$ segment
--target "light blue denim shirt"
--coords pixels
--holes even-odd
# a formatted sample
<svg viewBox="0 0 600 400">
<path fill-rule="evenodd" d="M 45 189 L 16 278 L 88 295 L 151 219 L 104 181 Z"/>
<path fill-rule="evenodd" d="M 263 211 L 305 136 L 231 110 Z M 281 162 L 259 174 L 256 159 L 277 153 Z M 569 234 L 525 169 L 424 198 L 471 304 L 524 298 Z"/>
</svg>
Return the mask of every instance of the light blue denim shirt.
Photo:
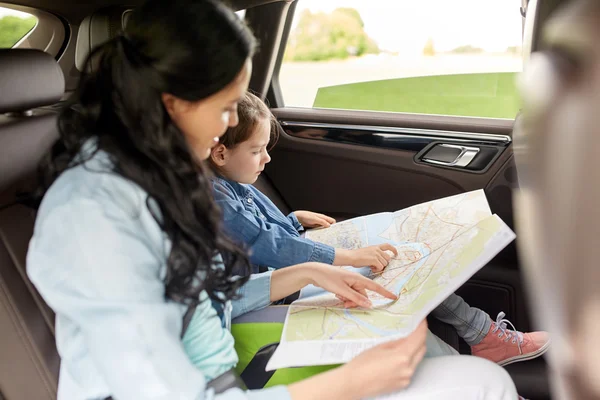
<svg viewBox="0 0 600 400">
<path fill-rule="evenodd" d="M 287 388 L 283 386 L 257 391 L 230 390 L 215 396 L 212 389 L 206 390 L 206 382 L 232 367 L 237 361 L 231 334 L 222 326 L 228 324 L 230 317 L 269 305 L 270 273 L 255 275 L 241 290 L 241 299 L 232 303 L 231 311 L 224 314 L 225 321 L 221 321 L 208 299 L 199 304 L 183 341 L 180 337 L 185 306 L 165 299 L 164 279 L 170 242 L 153 217 L 146 203 L 146 193 L 138 186 L 112 173 L 94 172 L 105 170 L 109 163 L 105 153 L 99 153 L 84 166 L 78 166 L 62 174 L 46 194 L 39 211 L 27 258 L 28 275 L 45 300 L 56 313 L 56 340 L 61 359 L 58 400 L 86 400 L 107 398 L 144 400 L 205 399 L 233 400 L 242 399 L 289 399 Z"/>
<path fill-rule="evenodd" d="M 223 218 L 226 231 L 237 242 L 250 247 L 251 252 L 250 259 L 253 265 L 271 267 L 276 269 L 305 262 L 318 262 L 333 264 L 335 256 L 335 249 L 330 246 L 312 241 L 301 237 L 299 233 L 303 228 L 293 213 L 286 217 L 265 195 L 251 185 L 247 185 L 216 177 L 213 181 L 214 196 L 223 213 Z"/>
</svg>

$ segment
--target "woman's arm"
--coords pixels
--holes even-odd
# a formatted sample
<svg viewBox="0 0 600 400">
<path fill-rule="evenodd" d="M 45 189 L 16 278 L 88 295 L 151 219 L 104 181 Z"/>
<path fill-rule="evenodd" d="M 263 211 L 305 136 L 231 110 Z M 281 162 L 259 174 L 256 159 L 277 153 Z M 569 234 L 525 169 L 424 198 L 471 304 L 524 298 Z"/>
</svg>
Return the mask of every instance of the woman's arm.
<svg viewBox="0 0 600 400">
<path fill-rule="evenodd" d="M 298 291 L 311 283 L 309 275 L 309 270 L 312 268 L 310 262 L 305 264 L 300 264 L 277 270 L 271 272 L 270 298 L 271 302 L 274 302 L 284 298 Z"/>
<path fill-rule="evenodd" d="M 370 308 L 372 305 L 367 296 L 366 289 L 376 292 L 387 298 L 394 300 L 398 297 L 387 290 L 382 286 L 367 278 L 359 274 L 342 269 L 323 264 L 315 263 L 306 263 L 278 270 L 272 272 L 270 295 L 271 301 L 276 301 L 294 293 L 309 284 L 313 284 L 337 295 L 345 299 L 348 306 L 358 306 Z"/>
<path fill-rule="evenodd" d="M 408 386 L 417 366 L 424 356 L 426 349 L 427 324 L 424 320 L 412 334 L 405 338 L 384 343 L 365 351 L 348 363 L 336 369 L 325 372 L 295 383 L 288 387 L 293 400 L 318 400 L 341 399 L 350 400 L 368 398 L 402 389 Z"/>
<path fill-rule="evenodd" d="M 250 392 L 234 389 L 217 396 L 206 390 L 207 381 L 201 371 L 192 364 L 184 351 L 180 337 L 183 311 L 181 305 L 164 300 L 164 283 L 158 274 L 163 261 L 151 249 L 161 248 L 163 244 L 147 239 L 151 236 L 161 239 L 160 228 L 148 234 L 149 219 L 144 215 L 132 216 L 116 207 L 108 208 L 90 199 L 74 199 L 51 210 L 44 210 L 37 224 L 28 255 L 28 273 L 33 283 L 67 329 L 62 333 L 75 332 L 68 342 L 62 342 L 63 368 L 74 368 L 67 372 L 85 389 L 95 391 L 88 396 L 112 396 L 118 399 L 137 399 L 170 400 L 175 398 L 236 400 L 247 399 L 289 399 L 287 388 L 281 386 L 262 391 Z M 73 354 L 81 354 L 75 358 L 89 369 L 81 371 L 71 358 Z M 93 367 L 93 388 L 85 385 L 89 370 Z"/>
<path fill-rule="evenodd" d="M 340 367 L 311 377 L 299 382 L 293 384 L 288 387 L 292 400 L 329 400 L 331 399 L 358 400 L 362 398 L 360 394 L 363 390 L 357 390 L 356 384 L 352 382 L 347 369 Z"/>
</svg>

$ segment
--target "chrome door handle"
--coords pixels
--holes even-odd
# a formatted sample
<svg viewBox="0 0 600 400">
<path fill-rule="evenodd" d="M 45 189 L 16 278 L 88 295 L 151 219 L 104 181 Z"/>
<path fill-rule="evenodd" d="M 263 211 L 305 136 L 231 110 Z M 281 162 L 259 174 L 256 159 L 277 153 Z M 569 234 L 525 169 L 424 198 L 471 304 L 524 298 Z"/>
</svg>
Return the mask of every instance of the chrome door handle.
<svg viewBox="0 0 600 400">
<path fill-rule="evenodd" d="M 459 167 L 463 168 L 469 165 L 469 164 L 475 157 L 479 153 L 480 149 L 476 147 L 471 147 L 459 145 L 447 144 L 441 144 L 437 146 L 458 150 L 459 150 L 459 154 L 453 161 L 449 162 L 431 159 L 427 158 L 423 158 L 423 161 L 433 164 L 437 165 L 446 166 Z"/>
</svg>

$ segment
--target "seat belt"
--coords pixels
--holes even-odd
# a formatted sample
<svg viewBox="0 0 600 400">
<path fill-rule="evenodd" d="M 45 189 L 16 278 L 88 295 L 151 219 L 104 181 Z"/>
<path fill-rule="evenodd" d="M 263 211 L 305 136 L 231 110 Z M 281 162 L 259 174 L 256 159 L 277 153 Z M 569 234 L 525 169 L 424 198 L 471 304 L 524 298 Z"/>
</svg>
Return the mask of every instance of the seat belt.
<svg viewBox="0 0 600 400">
<path fill-rule="evenodd" d="M 247 388 L 252 390 L 257 389 L 262 389 L 269 381 L 276 371 L 266 371 L 267 364 L 280 343 L 271 343 L 260 348 L 240 375 L 242 381 L 247 383 Z"/>
<path fill-rule="evenodd" d="M 248 389 L 243 380 L 233 368 L 228 371 L 217 377 L 208 382 L 206 386 L 207 389 L 214 389 L 215 394 L 219 394 L 233 388 L 238 388 L 242 390 L 246 390 Z"/>
</svg>

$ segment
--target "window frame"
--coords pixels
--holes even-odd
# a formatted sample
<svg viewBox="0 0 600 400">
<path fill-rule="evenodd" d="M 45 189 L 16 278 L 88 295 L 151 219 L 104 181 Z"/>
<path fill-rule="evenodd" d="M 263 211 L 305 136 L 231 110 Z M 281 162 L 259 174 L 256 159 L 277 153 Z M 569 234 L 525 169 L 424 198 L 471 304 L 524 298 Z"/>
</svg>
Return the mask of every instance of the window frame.
<svg viewBox="0 0 600 400">
<path fill-rule="evenodd" d="M 26 13 L 37 18 L 37 24 L 22 38 L 11 48 L 33 48 L 41 50 L 52 55 L 58 60 L 67 46 L 69 36 L 68 25 L 60 18 L 53 14 L 35 8 L 12 4 L 0 3 L 0 8 L 10 9 Z"/>
<path fill-rule="evenodd" d="M 482 121 L 512 121 L 515 119 L 502 118 L 453 115 L 431 114 L 369 110 L 304 107 L 289 106 L 285 104 L 284 97 L 279 79 L 285 51 L 290 37 L 293 20 L 298 2 L 303 0 L 295 0 L 291 4 L 288 10 L 280 44 L 274 66 L 271 80 L 266 97 L 269 103 L 272 108 L 281 109 L 304 110 L 309 113 L 312 110 L 326 110 L 330 112 L 343 114 L 352 113 L 358 113 L 375 118 L 388 118 L 392 115 L 405 116 L 413 116 L 420 119 L 434 116 L 446 119 L 466 120 L 471 119 Z M 529 41 L 532 39 L 527 35 L 527 29 L 526 25 L 528 22 L 533 26 L 535 13 L 535 5 L 531 3 L 537 3 L 537 0 L 522 0 L 522 3 L 527 2 L 529 6 L 529 11 L 533 11 L 530 15 L 529 22 L 526 16 L 522 16 L 522 38 L 523 64 L 528 59 L 531 48 Z M 519 4 L 515 8 L 515 13 L 519 12 Z"/>
</svg>

